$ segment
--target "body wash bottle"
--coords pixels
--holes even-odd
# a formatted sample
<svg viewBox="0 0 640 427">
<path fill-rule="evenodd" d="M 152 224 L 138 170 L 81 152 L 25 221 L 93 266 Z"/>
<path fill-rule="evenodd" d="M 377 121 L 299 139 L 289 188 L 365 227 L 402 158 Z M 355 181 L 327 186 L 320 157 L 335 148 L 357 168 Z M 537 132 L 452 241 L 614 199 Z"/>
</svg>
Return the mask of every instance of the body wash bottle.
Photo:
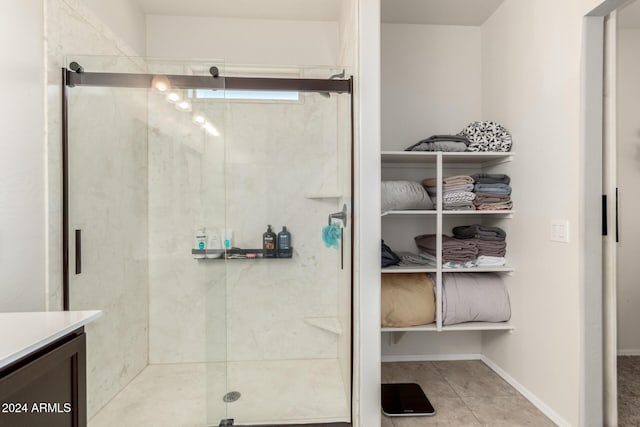
<svg viewBox="0 0 640 427">
<path fill-rule="evenodd" d="M 277 253 L 279 258 L 292 258 L 291 233 L 287 230 L 286 226 L 283 226 L 282 231 L 278 233 L 277 240 Z"/>
</svg>

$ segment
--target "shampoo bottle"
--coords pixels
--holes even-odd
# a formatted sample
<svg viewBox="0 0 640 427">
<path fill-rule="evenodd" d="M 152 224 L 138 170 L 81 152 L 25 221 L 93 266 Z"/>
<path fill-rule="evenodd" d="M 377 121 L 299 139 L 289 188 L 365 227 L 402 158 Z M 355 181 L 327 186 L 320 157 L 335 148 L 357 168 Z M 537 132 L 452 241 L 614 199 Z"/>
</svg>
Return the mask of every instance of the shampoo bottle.
<svg viewBox="0 0 640 427">
<path fill-rule="evenodd" d="M 276 244 L 276 240 L 277 236 L 272 230 L 271 225 L 268 225 L 268 229 L 263 235 L 263 258 L 273 258 L 277 257 Z"/>
<path fill-rule="evenodd" d="M 278 233 L 277 240 L 277 253 L 279 258 L 292 258 L 291 233 L 287 230 L 286 226 L 283 226 L 282 231 Z"/>
<path fill-rule="evenodd" d="M 206 257 L 205 253 L 207 245 L 207 237 L 205 228 L 201 228 L 196 231 L 194 238 L 194 249 L 202 250 L 202 253 L 194 254 L 194 258 L 198 259 L 202 259 Z"/>
</svg>

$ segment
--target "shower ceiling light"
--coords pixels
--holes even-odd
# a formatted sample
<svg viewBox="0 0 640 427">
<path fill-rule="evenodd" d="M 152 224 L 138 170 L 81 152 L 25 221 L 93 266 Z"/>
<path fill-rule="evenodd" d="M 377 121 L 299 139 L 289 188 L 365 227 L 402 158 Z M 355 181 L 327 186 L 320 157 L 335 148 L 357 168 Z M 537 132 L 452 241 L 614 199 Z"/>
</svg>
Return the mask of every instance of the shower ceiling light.
<svg viewBox="0 0 640 427">
<path fill-rule="evenodd" d="M 206 121 L 205 117 L 203 115 L 199 114 L 195 114 L 193 117 L 193 122 L 198 125 L 204 125 Z"/>
<path fill-rule="evenodd" d="M 173 104 L 177 103 L 181 100 L 181 96 L 177 93 L 175 92 L 171 92 L 167 94 L 166 99 L 169 102 Z"/>
<path fill-rule="evenodd" d="M 220 134 L 218 130 L 217 130 L 215 126 L 208 122 L 207 122 L 202 126 L 205 131 L 211 135 L 216 137 L 221 135 Z"/>
<path fill-rule="evenodd" d="M 180 111 L 188 112 L 192 110 L 192 107 L 190 102 L 185 100 L 182 101 L 177 103 L 176 105 L 176 109 L 178 109 Z"/>
<path fill-rule="evenodd" d="M 163 76 L 154 76 L 152 80 L 151 86 L 153 90 L 159 93 L 164 93 L 168 90 L 169 90 L 171 86 L 169 81 L 167 77 Z"/>
</svg>

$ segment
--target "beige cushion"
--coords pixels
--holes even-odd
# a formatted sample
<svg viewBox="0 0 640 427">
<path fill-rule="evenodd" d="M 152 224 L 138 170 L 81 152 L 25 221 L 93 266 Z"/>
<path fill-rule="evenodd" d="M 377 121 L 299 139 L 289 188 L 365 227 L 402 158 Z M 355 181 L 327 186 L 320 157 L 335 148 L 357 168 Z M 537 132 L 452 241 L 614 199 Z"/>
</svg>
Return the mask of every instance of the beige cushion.
<svg viewBox="0 0 640 427">
<path fill-rule="evenodd" d="M 435 304 L 434 285 L 432 279 L 426 273 L 403 273 L 399 274 L 382 274 L 381 309 L 382 327 L 403 327 L 429 324 L 435 322 Z"/>
</svg>

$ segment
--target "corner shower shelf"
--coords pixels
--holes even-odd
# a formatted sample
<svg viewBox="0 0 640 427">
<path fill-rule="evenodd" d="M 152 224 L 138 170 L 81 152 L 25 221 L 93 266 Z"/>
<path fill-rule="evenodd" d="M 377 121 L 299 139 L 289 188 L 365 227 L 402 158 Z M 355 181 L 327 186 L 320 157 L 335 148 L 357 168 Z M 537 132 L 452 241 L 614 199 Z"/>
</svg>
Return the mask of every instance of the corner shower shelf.
<svg viewBox="0 0 640 427">
<path fill-rule="evenodd" d="M 339 198 L 343 197 L 342 194 L 335 192 L 328 192 L 326 193 L 322 193 L 308 194 L 304 196 L 306 197 L 304 198 L 313 200 L 320 199 L 326 199 Z"/>
<path fill-rule="evenodd" d="M 223 249 L 191 249 L 191 255 L 220 255 L 215 258 L 193 258 L 197 260 L 225 260 L 244 259 L 248 260 L 273 259 L 292 259 L 292 257 L 286 258 L 281 258 L 277 257 L 271 258 L 264 258 L 262 255 L 263 249 L 242 249 L 232 248 L 227 250 Z M 237 258 L 233 256 L 237 256 L 248 255 L 246 254 L 256 254 L 256 257 L 252 258 Z"/>
<path fill-rule="evenodd" d="M 316 327 L 320 329 L 340 336 L 343 332 L 342 327 L 338 318 L 334 317 L 305 317 L 304 320 L 309 325 Z"/>
</svg>

